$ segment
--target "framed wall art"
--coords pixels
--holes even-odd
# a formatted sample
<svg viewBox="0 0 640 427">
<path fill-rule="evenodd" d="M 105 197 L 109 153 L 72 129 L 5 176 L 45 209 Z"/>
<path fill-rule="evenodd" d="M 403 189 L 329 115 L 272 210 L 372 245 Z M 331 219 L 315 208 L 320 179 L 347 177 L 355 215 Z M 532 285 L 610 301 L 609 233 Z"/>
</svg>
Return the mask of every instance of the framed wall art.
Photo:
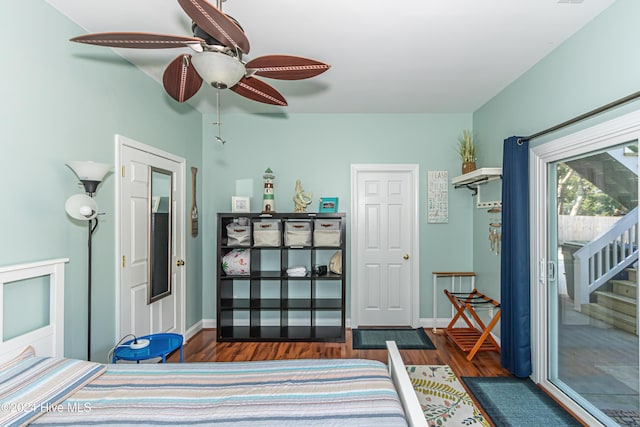
<svg viewBox="0 0 640 427">
<path fill-rule="evenodd" d="M 437 224 L 448 223 L 448 171 L 428 171 L 428 191 L 427 222 Z"/>
<path fill-rule="evenodd" d="M 250 197 L 232 196 L 232 212 L 240 212 L 238 213 L 246 212 L 250 212 Z"/>
<path fill-rule="evenodd" d="M 319 212 L 322 213 L 337 213 L 338 211 L 338 198 L 336 197 L 323 197 L 320 201 Z"/>
</svg>

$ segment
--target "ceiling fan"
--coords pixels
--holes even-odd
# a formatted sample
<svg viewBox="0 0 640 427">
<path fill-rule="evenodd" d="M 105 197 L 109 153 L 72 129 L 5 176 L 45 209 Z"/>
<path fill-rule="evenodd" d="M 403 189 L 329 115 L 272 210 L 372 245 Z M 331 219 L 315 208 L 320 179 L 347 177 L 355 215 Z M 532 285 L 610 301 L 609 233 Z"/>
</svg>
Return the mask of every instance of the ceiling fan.
<svg viewBox="0 0 640 427">
<path fill-rule="evenodd" d="M 286 80 L 300 80 L 316 76 L 329 69 L 330 65 L 311 59 L 287 55 L 265 55 L 246 62 L 242 61 L 242 55 L 249 52 L 250 44 L 242 28 L 236 20 L 222 12 L 221 7 L 222 0 L 217 0 L 216 7 L 205 0 L 177 0 L 184 11 L 192 20 L 193 37 L 137 32 L 109 32 L 89 34 L 69 39 L 74 42 L 121 48 L 155 49 L 188 47 L 195 51 L 191 54 L 179 54 L 166 68 L 163 75 L 163 85 L 167 93 L 178 102 L 186 102 L 201 88 L 203 80 L 218 90 L 228 88 L 237 94 L 255 101 L 282 106 L 288 105 L 286 99 L 274 88 L 255 76 Z"/>
</svg>

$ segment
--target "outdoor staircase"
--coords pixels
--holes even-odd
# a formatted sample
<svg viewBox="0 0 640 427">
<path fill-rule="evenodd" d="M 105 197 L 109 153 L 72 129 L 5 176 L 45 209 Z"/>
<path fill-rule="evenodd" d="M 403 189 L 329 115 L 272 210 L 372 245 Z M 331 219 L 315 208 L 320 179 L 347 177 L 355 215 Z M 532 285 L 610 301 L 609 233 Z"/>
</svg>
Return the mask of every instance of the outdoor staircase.
<svg viewBox="0 0 640 427">
<path fill-rule="evenodd" d="M 628 268 L 624 270 L 628 279 L 612 279 L 605 285 L 600 288 L 591 295 L 592 302 L 586 304 L 582 304 L 582 312 L 593 318 L 600 320 L 617 328 L 638 335 L 637 324 L 637 270 L 633 268 Z"/>
<path fill-rule="evenodd" d="M 601 233 L 586 243 L 564 242 L 562 247 L 568 282 L 567 292 L 572 300 L 575 310 L 617 328 L 638 335 L 637 303 L 638 293 L 637 270 L 631 266 L 635 266 L 639 258 L 638 195 L 638 160 L 637 145 L 631 144 L 567 161 L 568 166 L 627 210 L 609 229 Z"/>
</svg>

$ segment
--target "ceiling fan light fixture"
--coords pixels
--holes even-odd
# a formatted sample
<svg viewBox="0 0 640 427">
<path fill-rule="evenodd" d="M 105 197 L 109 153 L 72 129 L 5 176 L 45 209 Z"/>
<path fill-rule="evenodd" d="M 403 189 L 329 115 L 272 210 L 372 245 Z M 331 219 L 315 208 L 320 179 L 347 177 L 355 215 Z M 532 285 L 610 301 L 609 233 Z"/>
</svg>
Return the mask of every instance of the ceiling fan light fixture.
<svg viewBox="0 0 640 427">
<path fill-rule="evenodd" d="M 245 69 L 243 64 L 238 60 L 224 53 L 207 51 L 193 55 L 191 62 L 202 79 L 215 88 L 220 89 L 224 89 L 229 88 L 237 84 L 245 76 Z"/>
</svg>

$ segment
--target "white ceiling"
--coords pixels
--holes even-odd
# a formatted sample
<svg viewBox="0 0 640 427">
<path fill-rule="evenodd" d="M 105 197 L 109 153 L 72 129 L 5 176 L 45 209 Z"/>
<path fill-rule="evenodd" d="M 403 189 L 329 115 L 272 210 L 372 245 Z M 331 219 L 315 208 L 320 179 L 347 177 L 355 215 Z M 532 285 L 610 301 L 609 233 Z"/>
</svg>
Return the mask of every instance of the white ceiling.
<svg viewBox="0 0 640 427">
<path fill-rule="evenodd" d="M 222 111 L 227 112 L 315 113 L 469 113 L 475 111 L 616 0 L 246 0 L 230 0 L 222 5 L 222 10 L 239 21 L 251 43 L 251 54 L 243 56 L 245 60 L 268 54 L 289 54 L 316 59 L 333 65 L 330 70 L 312 79 L 297 81 L 263 79 L 280 91 L 289 103 L 289 107 L 278 107 L 247 100 L 228 90 L 222 92 Z M 88 32 L 121 31 L 138 31 L 191 36 L 190 20 L 175 0 L 45 0 Z M 166 65 L 180 53 L 189 48 L 156 50 L 114 49 L 160 83 Z M 202 112 L 215 112 L 215 88 L 204 87 L 188 102 Z M 94 61 L 102 47 L 86 45 L 81 47 L 91 54 Z"/>
</svg>

